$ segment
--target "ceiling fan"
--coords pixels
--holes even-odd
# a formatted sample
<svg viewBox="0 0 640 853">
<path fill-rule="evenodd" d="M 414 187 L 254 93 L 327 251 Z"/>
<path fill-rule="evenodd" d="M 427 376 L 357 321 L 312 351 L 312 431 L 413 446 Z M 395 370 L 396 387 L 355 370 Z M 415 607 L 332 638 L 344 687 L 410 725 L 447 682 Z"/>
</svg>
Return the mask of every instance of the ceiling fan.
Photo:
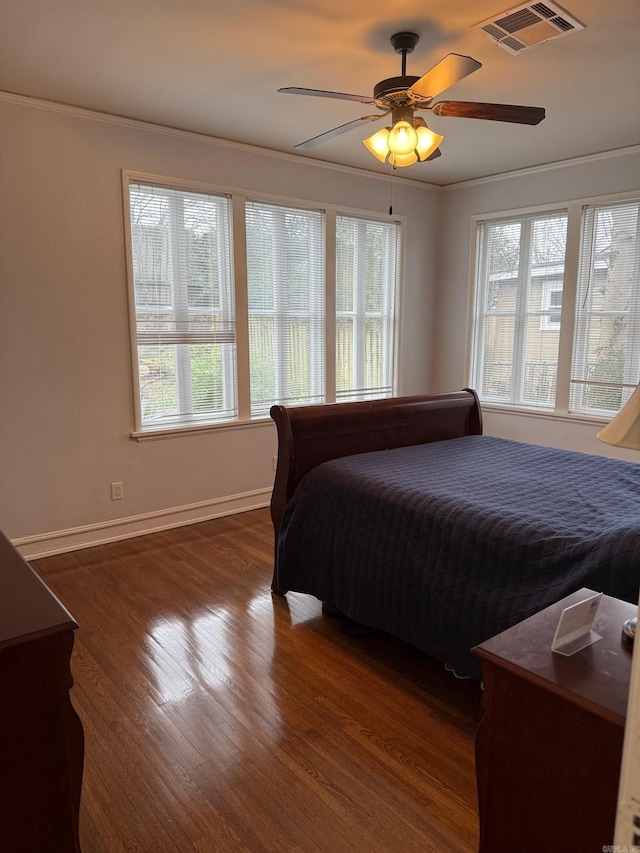
<svg viewBox="0 0 640 853">
<path fill-rule="evenodd" d="M 372 97 L 296 87 L 280 88 L 279 92 L 354 101 L 375 106 L 382 113 L 364 116 L 334 128 L 296 145 L 297 150 L 308 149 L 362 125 L 391 115 L 391 126 L 383 129 L 364 141 L 365 146 L 382 162 L 390 162 L 393 167 L 409 165 L 417 161 L 433 160 L 440 155 L 439 146 L 444 137 L 431 131 L 423 118 L 414 116 L 416 111 L 430 111 L 439 116 L 471 118 L 531 125 L 536 125 L 545 118 L 545 108 L 514 105 L 460 101 L 441 101 L 433 103 L 435 97 L 481 67 L 480 63 L 470 57 L 450 53 L 421 77 L 406 75 L 406 56 L 413 51 L 420 38 L 413 32 L 400 32 L 391 37 L 390 42 L 395 51 L 402 55 L 401 76 L 385 79 L 375 85 Z"/>
</svg>

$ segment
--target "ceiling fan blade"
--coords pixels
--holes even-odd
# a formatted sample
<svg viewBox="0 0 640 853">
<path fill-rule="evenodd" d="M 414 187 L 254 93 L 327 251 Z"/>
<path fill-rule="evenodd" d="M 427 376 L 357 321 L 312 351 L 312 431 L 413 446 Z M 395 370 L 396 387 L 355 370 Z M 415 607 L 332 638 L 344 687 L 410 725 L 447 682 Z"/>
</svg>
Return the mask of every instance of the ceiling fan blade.
<svg viewBox="0 0 640 853">
<path fill-rule="evenodd" d="M 357 127 L 361 125 L 381 118 L 388 113 L 382 113 L 377 115 L 365 116 L 339 126 L 296 145 L 294 149 L 303 150 L 314 147 L 319 144 L 327 141 L 341 134 Z"/>
<path fill-rule="evenodd" d="M 470 118 L 517 123 L 531 125 L 538 125 L 545 117 L 545 108 L 516 105 L 486 103 L 455 101 L 443 101 L 434 105 L 431 109 L 434 114 L 444 116 Z"/>
<path fill-rule="evenodd" d="M 470 57 L 451 53 L 447 55 L 409 88 L 409 94 L 431 99 L 481 67 L 481 63 Z"/>
<path fill-rule="evenodd" d="M 361 103 L 374 104 L 375 100 L 368 96 L 340 93 L 330 91 L 293 87 L 286 87 L 276 90 L 280 93 L 314 96 L 353 101 Z"/>
</svg>

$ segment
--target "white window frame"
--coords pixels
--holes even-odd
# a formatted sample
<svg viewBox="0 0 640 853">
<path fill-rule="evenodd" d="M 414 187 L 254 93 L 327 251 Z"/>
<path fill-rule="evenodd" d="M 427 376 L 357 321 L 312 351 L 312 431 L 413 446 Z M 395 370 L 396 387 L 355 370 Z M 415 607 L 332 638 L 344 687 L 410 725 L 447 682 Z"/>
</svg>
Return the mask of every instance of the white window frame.
<svg viewBox="0 0 640 853">
<path fill-rule="evenodd" d="M 251 417 L 247 288 L 246 237 L 244 211 L 247 200 L 321 211 L 325 219 L 325 403 L 336 403 L 335 384 L 335 343 L 336 325 L 335 302 L 335 215 L 355 216 L 371 221 L 389 222 L 389 217 L 378 212 L 323 203 L 312 203 L 301 199 L 251 192 L 241 189 L 123 169 L 121 173 L 123 198 L 125 255 L 128 288 L 133 415 L 134 425 L 130 435 L 139 441 L 191 434 L 197 432 L 258 426 L 270 420 L 265 416 Z M 136 315 L 129 207 L 129 185 L 142 184 L 176 190 L 228 196 L 232 209 L 232 244 L 236 323 L 236 364 L 238 415 L 236 419 L 219 422 L 195 422 L 191 425 L 163 425 L 155 429 L 143 428 L 141 420 L 140 387 L 137 365 Z M 387 355 L 393 360 L 392 395 L 396 395 L 401 381 L 398 356 L 401 336 L 400 308 L 403 296 L 406 216 L 395 213 L 391 218 L 398 228 L 395 286 L 394 313 L 389 323 L 393 351 Z"/>
<path fill-rule="evenodd" d="M 137 304 L 136 291 L 136 278 L 133 267 L 133 246 L 128 244 L 129 293 L 133 370 L 136 390 L 135 401 L 136 429 L 146 433 L 156 432 L 154 420 L 143 423 L 141 385 L 139 371 L 139 349 L 152 346 L 173 347 L 175 359 L 175 386 L 178 413 L 158 418 L 159 429 L 176 428 L 188 429 L 207 423 L 224 423 L 235 419 L 234 414 L 225 416 L 224 412 L 237 412 L 237 398 L 235 368 L 235 331 L 228 326 L 234 327 L 234 303 L 222 281 L 220 285 L 221 316 L 225 327 L 217 330 L 189 328 L 192 314 L 214 314 L 203 307 L 196 310 L 189 306 L 186 242 L 187 232 L 182 223 L 185 197 L 195 194 L 192 187 L 172 187 L 157 183 L 132 179 L 126 185 L 126 234 L 130 237 L 132 233 L 132 224 L 130 220 L 130 187 L 152 188 L 155 197 L 166 199 L 170 221 L 166 235 L 166 285 L 171 295 L 171 306 L 153 306 L 148 313 L 155 315 L 164 313 L 175 323 L 174 328 L 166 330 L 147 330 L 139 328 L 138 320 L 144 325 L 145 306 Z M 223 404 L 219 417 L 194 412 L 194 404 L 190 348 L 199 344 L 230 344 L 234 349 L 232 354 L 227 346 L 221 346 Z M 230 257 L 232 232 L 218 230 L 219 252 L 223 267 L 228 273 L 226 281 L 228 287 L 233 277 L 233 265 Z M 203 196 L 217 199 L 227 205 L 228 197 L 222 193 L 202 192 Z M 230 212 L 227 207 L 229 230 L 231 225 Z M 228 236 L 229 244 L 223 239 Z"/>
<path fill-rule="evenodd" d="M 276 366 L 274 403 L 282 403 L 293 406 L 288 400 L 286 369 L 288 361 L 288 345 L 287 336 L 289 320 L 300 315 L 288 306 L 286 296 L 279 284 L 284 277 L 280 270 L 283 251 L 279 245 L 273 245 L 273 252 L 275 263 L 271 273 L 271 285 L 272 307 L 259 312 L 249 307 L 248 312 L 249 318 L 257 316 L 269 317 L 274 321 L 275 355 Z M 309 320 L 309 353 L 310 377 L 309 400 L 315 402 L 324 402 L 326 398 L 324 377 L 325 371 L 324 340 L 327 334 L 327 326 L 323 312 L 319 311 L 320 303 L 324 309 L 324 291 L 327 285 L 324 269 L 326 265 L 326 222 L 323 216 L 322 229 L 322 237 L 324 249 L 319 269 L 314 272 L 313 278 L 321 283 L 318 289 L 321 296 L 311 312 L 303 318 Z M 302 212 L 306 209 L 289 204 L 283 205 L 252 198 L 251 201 L 268 207 L 270 215 L 278 220 L 278 225 L 284 230 L 285 217 L 288 213 Z M 266 416 L 259 411 L 260 408 L 253 400 L 251 404 L 253 419 Z M 313 244 L 306 243 L 309 248 L 308 255 L 312 254 Z M 313 213 L 318 213 L 317 208 L 308 208 Z M 247 287 L 248 292 L 251 286 L 249 281 Z M 323 330 L 323 335 L 319 330 L 321 326 Z"/>
<path fill-rule="evenodd" d="M 527 211 L 512 212 L 474 218 L 473 236 L 472 273 L 470 288 L 468 383 L 477 389 L 483 405 L 491 404 L 517 409 L 533 407 L 537 411 L 550 411 L 549 406 L 542 403 L 536 406 L 525 399 L 527 326 L 530 318 L 539 316 L 542 330 L 543 310 L 533 310 L 529 308 L 530 290 L 535 278 L 531 261 L 532 232 L 537 221 L 567 215 L 566 208 L 554 206 Z M 510 221 L 519 226 L 518 269 L 493 276 L 494 281 L 512 282 L 515 289 L 514 309 L 507 311 L 485 311 L 487 289 L 490 285 L 489 266 L 491 260 L 486 251 L 482 235 L 483 227 L 498 223 L 507 225 Z M 511 377 L 507 395 L 491 400 L 481 395 L 484 384 L 484 354 L 488 317 L 513 317 L 513 339 L 511 349 Z"/>
<path fill-rule="evenodd" d="M 591 311 L 592 292 L 592 261 L 591 252 L 586 250 L 593 243 L 595 220 L 595 210 L 630 203 L 640 208 L 640 193 L 634 193 L 631 198 L 619 197 L 614 199 L 598 200 L 584 206 L 582 219 L 583 225 L 581 236 L 585 248 L 581 251 L 578 287 L 580 283 L 587 284 L 584 293 L 578 292 L 578 315 L 582 306 L 585 317 L 611 317 L 628 318 L 629 330 L 636 330 L 637 334 L 631 334 L 631 340 L 625 350 L 625 358 L 622 383 L 611 383 L 609 387 L 621 390 L 621 406 L 617 409 L 590 409 L 585 401 L 585 390 L 590 383 L 583 378 L 587 372 L 588 333 L 583 324 L 577 322 L 575 335 L 571 382 L 573 399 L 577 410 L 588 416 L 612 418 L 628 400 L 638 383 L 640 360 L 640 249 L 635 257 L 635 265 L 638 287 L 631 295 L 631 300 L 628 310 L 606 311 Z M 595 382 L 595 386 L 604 387 L 609 383 Z"/>
</svg>

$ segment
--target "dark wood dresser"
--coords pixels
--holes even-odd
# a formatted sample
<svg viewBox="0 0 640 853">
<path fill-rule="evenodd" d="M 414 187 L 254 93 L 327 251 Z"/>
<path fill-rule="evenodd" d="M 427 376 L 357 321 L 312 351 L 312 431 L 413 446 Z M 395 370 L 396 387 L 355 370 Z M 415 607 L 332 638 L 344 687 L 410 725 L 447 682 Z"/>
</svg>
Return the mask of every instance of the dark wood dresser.
<svg viewBox="0 0 640 853">
<path fill-rule="evenodd" d="M 80 851 L 78 823 L 84 754 L 84 737 L 81 723 L 71 703 L 69 692 L 73 682 L 69 665 L 77 623 L 1 532 L 0 535 L 0 851 L 11 853 L 64 853 Z"/>
<path fill-rule="evenodd" d="M 550 651 L 561 610 L 588 597 L 590 590 L 582 590 L 478 646 L 475 651 L 481 659 L 484 680 L 483 717 L 476 740 L 476 765 L 478 784 L 481 853 L 565 853 L 575 851 L 598 853 L 613 843 L 617 798 L 632 657 L 629 647 L 621 639 L 622 623 L 637 612 L 636 606 L 603 595 L 593 628 L 603 639 L 569 657 Z"/>
</svg>

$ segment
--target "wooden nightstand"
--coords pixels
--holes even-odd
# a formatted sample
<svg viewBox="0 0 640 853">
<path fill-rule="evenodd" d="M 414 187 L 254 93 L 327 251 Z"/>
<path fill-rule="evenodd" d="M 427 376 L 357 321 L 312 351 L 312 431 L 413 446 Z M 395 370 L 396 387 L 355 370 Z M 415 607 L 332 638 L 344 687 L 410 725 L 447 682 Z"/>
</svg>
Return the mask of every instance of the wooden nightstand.
<svg viewBox="0 0 640 853">
<path fill-rule="evenodd" d="M 631 666 L 631 651 L 621 638 L 622 623 L 637 612 L 636 606 L 603 595 L 593 628 L 603 639 L 570 657 L 551 652 L 551 645 L 562 609 L 587 597 L 593 591 L 583 589 L 478 646 L 474 651 L 481 658 L 484 681 L 483 707 L 485 714 L 476 738 L 476 766 L 478 785 L 480 828 L 480 853 L 599 853 L 605 845 L 612 845 Z"/>
</svg>

